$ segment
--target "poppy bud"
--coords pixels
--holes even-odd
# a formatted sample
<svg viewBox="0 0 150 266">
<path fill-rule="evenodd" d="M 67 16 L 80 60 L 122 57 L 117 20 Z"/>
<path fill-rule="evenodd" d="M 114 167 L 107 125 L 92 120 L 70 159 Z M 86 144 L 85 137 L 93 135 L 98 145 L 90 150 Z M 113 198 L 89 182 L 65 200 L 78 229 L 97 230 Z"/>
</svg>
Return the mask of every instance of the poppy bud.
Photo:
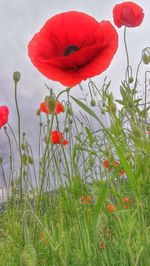
<svg viewBox="0 0 150 266">
<path fill-rule="evenodd" d="M 68 133 L 69 131 L 69 127 L 66 126 L 65 128 L 65 132 Z"/>
<path fill-rule="evenodd" d="M 93 98 L 90 103 L 91 106 L 95 107 L 96 106 L 96 102 Z"/>
<path fill-rule="evenodd" d="M 28 156 L 28 160 L 29 164 L 33 165 L 33 160 L 31 156 Z"/>
<path fill-rule="evenodd" d="M 46 107 L 49 113 L 54 114 L 56 109 L 56 101 L 54 97 L 52 96 L 47 96 L 46 95 L 45 100 Z"/>
<path fill-rule="evenodd" d="M 143 58 L 143 63 L 147 65 L 148 64 L 150 63 L 150 56 L 148 54 L 144 53 L 143 56 L 142 60 Z"/>
<path fill-rule="evenodd" d="M 132 83 L 134 81 L 133 77 L 130 77 L 128 81 L 130 83 Z"/>
<path fill-rule="evenodd" d="M 73 115 L 73 111 L 71 107 L 68 107 L 67 112 L 71 117 Z"/>
<path fill-rule="evenodd" d="M 38 117 L 41 113 L 41 110 L 39 109 L 37 109 L 36 114 Z"/>
<path fill-rule="evenodd" d="M 20 80 L 21 76 L 20 72 L 16 71 L 13 73 L 13 79 L 16 84 L 19 80 Z"/>
<path fill-rule="evenodd" d="M 25 166 L 27 163 L 27 158 L 26 154 L 23 154 L 22 158 L 22 162 Z"/>
<path fill-rule="evenodd" d="M 116 105 L 114 102 L 112 102 L 109 107 L 110 114 L 111 112 L 114 116 L 115 115 L 117 110 Z"/>
<path fill-rule="evenodd" d="M 130 100 L 132 99 L 128 100 L 127 105 L 128 109 L 132 109 L 134 106 L 134 104 L 132 100 Z"/>
<path fill-rule="evenodd" d="M 72 118 L 71 120 L 70 118 L 69 123 L 72 124 L 73 122 Z"/>
</svg>

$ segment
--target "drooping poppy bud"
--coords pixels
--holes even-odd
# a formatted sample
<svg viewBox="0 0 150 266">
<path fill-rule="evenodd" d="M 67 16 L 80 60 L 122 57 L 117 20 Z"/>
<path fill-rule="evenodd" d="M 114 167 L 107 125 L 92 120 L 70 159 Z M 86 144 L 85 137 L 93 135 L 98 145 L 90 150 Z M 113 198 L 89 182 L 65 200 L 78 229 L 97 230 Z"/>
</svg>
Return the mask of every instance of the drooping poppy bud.
<svg viewBox="0 0 150 266">
<path fill-rule="evenodd" d="M 52 96 L 46 96 L 45 98 L 45 102 L 46 108 L 49 113 L 54 114 L 56 109 L 56 101 L 54 97 Z"/>
</svg>

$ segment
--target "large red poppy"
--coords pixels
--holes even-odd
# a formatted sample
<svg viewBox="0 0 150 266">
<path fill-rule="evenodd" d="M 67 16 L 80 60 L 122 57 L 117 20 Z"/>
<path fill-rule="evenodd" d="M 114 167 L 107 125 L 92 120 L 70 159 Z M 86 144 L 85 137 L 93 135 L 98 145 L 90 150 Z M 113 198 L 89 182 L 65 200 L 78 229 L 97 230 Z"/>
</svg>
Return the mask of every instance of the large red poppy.
<svg viewBox="0 0 150 266">
<path fill-rule="evenodd" d="M 38 33 L 34 35 L 28 46 L 28 53 L 32 62 L 38 70 L 48 78 L 59 82 L 66 86 L 73 86 L 80 83 L 81 81 L 99 74 L 106 70 L 108 66 L 109 66 L 118 46 L 118 36 L 116 30 L 109 21 L 98 22 L 92 17 L 84 13 L 74 11 L 70 11 L 56 15 L 48 20 Z"/>
<path fill-rule="evenodd" d="M 7 106 L 0 106 L 0 128 L 4 126 L 8 121 L 9 110 Z"/>
<path fill-rule="evenodd" d="M 120 28 L 122 26 L 130 27 L 134 27 L 138 26 L 142 23 L 144 16 L 143 9 L 138 5 L 132 2 L 123 2 L 123 3 L 115 5 L 114 9 L 113 7 L 113 12 L 114 22 L 116 25 L 116 26 Z"/>
</svg>

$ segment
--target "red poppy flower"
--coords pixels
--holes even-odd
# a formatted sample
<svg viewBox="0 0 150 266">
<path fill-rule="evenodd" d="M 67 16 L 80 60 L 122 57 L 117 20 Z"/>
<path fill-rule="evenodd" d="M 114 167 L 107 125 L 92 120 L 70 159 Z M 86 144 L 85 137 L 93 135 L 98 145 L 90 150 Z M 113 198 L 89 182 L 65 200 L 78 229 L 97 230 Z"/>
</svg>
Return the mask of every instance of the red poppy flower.
<svg viewBox="0 0 150 266">
<path fill-rule="evenodd" d="M 116 206 L 112 204 L 108 204 L 106 207 L 109 212 L 112 212 L 117 210 L 117 206 Z"/>
<path fill-rule="evenodd" d="M 123 200 L 124 203 L 127 203 L 129 200 L 128 196 L 127 198 L 126 196 Z"/>
<path fill-rule="evenodd" d="M 132 2 L 123 2 L 123 3 L 115 5 L 114 9 L 113 7 L 113 12 L 114 22 L 116 25 L 116 26 L 120 28 L 122 26 L 131 27 L 135 27 L 139 26 L 142 22 L 144 17 L 143 9 L 138 5 Z"/>
<path fill-rule="evenodd" d="M 69 141 L 65 140 L 62 134 L 62 133 L 57 130 L 53 131 L 52 130 L 50 137 L 52 145 L 53 144 L 61 144 L 65 145 L 69 143 Z"/>
<path fill-rule="evenodd" d="M 70 11 L 56 15 L 48 20 L 38 33 L 34 35 L 34 36 L 29 43 L 28 48 L 28 53 L 31 60 L 35 67 L 44 75 L 50 79 L 58 81 L 64 85 L 71 87 L 81 82 L 81 81 L 99 74 L 106 70 L 110 64 L 113 57 L 118 47 L 118 35 L 115 29 L 109 21 L 98 22 L 92 17 L 84 13 L 74 11 Z"/>
<path fill-rule="evenodd" d="M 102 250 L 105 249 L 105 243 L 104 242 L 100 242 L 99 244 L 99 248 Z"/>
<path fill-rule="evenodd" d="M 62 104 L 61 103 L 57 101 L 56 104 L 56 108 L 55 113 L 58 114 L 62 112 L 64 112 L 64 108 Z M 42 102 L 40 105 L 40 110 L 45 113 L 49 114 L 48 110 L 47 110 L 45 102 Z"/>
<path fill-rule="evenodd" d="M 110 166 L 108 160 L 104 160 L 103 162 L 103 166 L 107 169 L 110 170 Z M 114 162 L 114 167 L 117 168 L 115 167 L 119 166 L 119 162 L 115 161 Z M 125 173 L 123 169 L 122 169 L 119 171 L 120 175 L 126 174 Z"/>
<path fill-rule="evenodd" d="M 0 128 L 5 125 L 8 121 L 9 110 L 7 106 L 0 106 Z"/>
</svg>

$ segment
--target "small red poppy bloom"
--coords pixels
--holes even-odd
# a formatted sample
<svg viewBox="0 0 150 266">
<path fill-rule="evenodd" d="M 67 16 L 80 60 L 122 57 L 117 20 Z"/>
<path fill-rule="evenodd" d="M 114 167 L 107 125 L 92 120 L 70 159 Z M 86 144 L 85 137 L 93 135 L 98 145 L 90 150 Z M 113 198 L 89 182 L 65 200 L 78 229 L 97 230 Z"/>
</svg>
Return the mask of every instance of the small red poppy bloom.
<svg viewBox="0 0 150 266">
<path fill-rule="evenodd" d="M 53 131 L 52 131 L 50 135 L 50 139 L 52 144 L 61 144 L 65 145 L 69 143 L 69 141 L 64 139 L 63 135 L 62 134 L 62 133 L 57 130 Z"/>
<path fill-rule="evenodd" d="M 49 19 L 37 34 L 36 33 L 29 43 L 28 48 L 28 54 L 34 66 L 44 75 L 50 79 L 58 81 L 64 85 L 71 87 L 78 84 L 82 81 L 99 74 L 106 70 L 110 64 L 113 57 L 118 47 L 118 35 L 112 24 L 108 21 L 98 22 L 92 17 L 84 13 L 75 11 L 71 11 L 58 14 Z"/>
<path fill-rule="evenodd" d="M 0 106 L 0 128 L 4 126 L 8 121 L 9 110 L 7 106 Z"/>
<path fill-rule="evenodd" d="M 110 166 L 108 160 L 104 160 L 103 163 L 103 165 L 106 169 L 110 170 Z M 119 166 L 119 162 L 118 162 L 114 160 L 114 167 L 117 168 L 115 167 Z M 122 169 L 119 171 L 120 175 L 126 174 L 125 173 L 123 169 Z"/>
<path fill-rule="evenodd" d="M 105 243 L 104 242 L 100 242 L 99 244 L 99 248 L 102 250 L 105 249 Z"/>
<path fill-rule="evenodd" d="M 64 112 L 64 108 L 62 104 L 61 103 L 57 101 L 56 104 L 56 108 L 55 113 L 58 114 L 62 112 Z M 45 113 L 48 114 L 49 114 L 48 110 L 47 110 L 45 102 L 42 102 L 40 105 L 40 110 Z"/>
<path fill-rule="evenodd" d="M 123 200 L 124 203 L 127 203 L 129 200 L 128 196 L 127 198 L 126 196 Z"/>
<path fill-rule="evenodd" d="M 123 3 L 115 5 L 113 9 L 113 13 L 114 21 L 115 25 L 120 28 L 120 27 L 124 26 L 129 27 L 135 27 L 139 26 L 142 22 L 144 17 L 143 9 L 138 5 L 132 2 L 123 2 Z"/>
<path fill-rule="evenodd" d="M 106 207 L 109 212 L 112 212 L 117 210 L 117 206 L 116 206 L 112 204 L 108 204 Z"/>
<path fill-rule="evenodd" d="M 80 200 L 80 204 L 85 204 L 85 196 L 81 196 Z"/>
</svg>

